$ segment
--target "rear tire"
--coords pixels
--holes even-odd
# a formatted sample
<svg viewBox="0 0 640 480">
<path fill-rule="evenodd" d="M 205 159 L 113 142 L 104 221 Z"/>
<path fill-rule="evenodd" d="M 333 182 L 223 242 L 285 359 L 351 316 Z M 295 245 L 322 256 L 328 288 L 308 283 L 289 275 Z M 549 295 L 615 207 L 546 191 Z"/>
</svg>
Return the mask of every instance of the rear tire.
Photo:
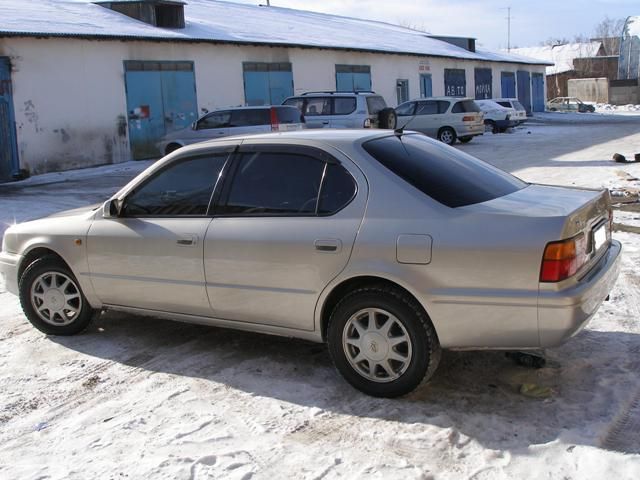
<svg viewBox="0 0 640 480">
<path fill-rule="evenodd" d="M 438 140 L 448 145 L 453 145 L 457 138 L 456 132 L 450 127 L 444 127 L 439 130 L 437 136 Z"/>
<path fill-rule="evenodd" d="M 19 295 L 21 304 L 26 317 L 33 326 L 45 334 L 66 336 L 76 334 L 84 330 L 89 324 L 95 312 L 89 304 L 80 288 L 78 281 L 68 267 L 55 256 L 44 256 L 34 261 L 26 268 L 19 281 Z"/>
<path fill-rule="evenodd" d="M 464 137 L 459 137 L 459 141 L 462 143 L 467 143 L 471 141 L 473 137 L 471 136 L 462 136 Z"/>
<path fill-rule="evenodd" d="M 392 108 L 385 108 L 378 113 L 379 124 L 379 128 L 384 129 L 395 129 L 397 125 L 397 116 L 395 110 Z"/>
<path fill-rule="evenodd" d="M 380 285 L 361 288 L 349 293 L 336 305 L 329 320 L 328 335 L 329 352 L 336 367 L 341 374 L 352 386 L 368 395 L 391 398 L 408 394 L 431 378 L 439 362 L 441 351 L 434 327 L 422 308 L 411 296 L 394 288 Z"/>
</svg>

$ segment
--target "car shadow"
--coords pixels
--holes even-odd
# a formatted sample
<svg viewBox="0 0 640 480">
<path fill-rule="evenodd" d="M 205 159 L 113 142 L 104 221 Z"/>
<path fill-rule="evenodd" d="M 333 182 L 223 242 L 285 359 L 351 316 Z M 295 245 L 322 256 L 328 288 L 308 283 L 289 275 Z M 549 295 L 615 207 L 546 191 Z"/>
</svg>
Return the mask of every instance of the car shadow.
<svg viewBox="0 0 640 480">
<path fill-rule="evenodd" d="M 635 445 L 620 445 L 613 437 L 621 427 L 613 421 L 624 417 L 631 400 L 614 398 L 615 385 L 628 383 L 640 369 L 640 334 L 585 330 L 561 348 L 548 352 L 547 367 L 537 370 L 518 366 L 499 352 L 445 352 L 437 372 L 431 381 L 407 397 L 392 400 L 368 397 L 349 386 L 334 369 L 325 346 L 303 341 L 175 322 L 108 311 L 94 321 L 85 334 L 73 337 L 50 337 L 51 341 L 78 352 L 132 367 L 132 376 L 141 370 L 202 379 L 250 393 L 338 414 L 403 423 L 407 429 L 419 429 L 428 426 L 453 429 L 491 449 L 525 452 L 532 445 L 539 445 L 561 439 L 568 443 L 601 447 L 632 453 L 640 453 L 640 441 Z M 400 451 L 419 451 L 424 440 L 413 443 L 395 443 L 393 447 Z M 523 385 L 533 389 L 533 393 L 523 394 Z M 607 421 L 611 424 L 610 431 L 606 430 Z"/>
</svg>

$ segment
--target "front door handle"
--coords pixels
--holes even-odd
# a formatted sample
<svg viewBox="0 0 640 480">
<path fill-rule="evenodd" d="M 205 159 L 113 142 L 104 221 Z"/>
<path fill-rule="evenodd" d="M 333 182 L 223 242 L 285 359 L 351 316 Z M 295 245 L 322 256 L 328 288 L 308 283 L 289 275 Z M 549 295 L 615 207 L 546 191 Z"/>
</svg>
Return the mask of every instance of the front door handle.
<svg viewBox="0 0 640 480">
<path fill-rule="evenodd" d="M 197 244 L 197 238 L 199 238 L 195 235 L 187 235 L 180 238 L 175 242 L 180 246 L 193 246 Z"/>
<path fill-rule="evenodd" d="M 317 239 L 314 243 L 315 248 L 317 251 L 329 253 L 337 253 L 341 251 L 342 246 L 342 242 L 338 239 Z"/>
</svg>

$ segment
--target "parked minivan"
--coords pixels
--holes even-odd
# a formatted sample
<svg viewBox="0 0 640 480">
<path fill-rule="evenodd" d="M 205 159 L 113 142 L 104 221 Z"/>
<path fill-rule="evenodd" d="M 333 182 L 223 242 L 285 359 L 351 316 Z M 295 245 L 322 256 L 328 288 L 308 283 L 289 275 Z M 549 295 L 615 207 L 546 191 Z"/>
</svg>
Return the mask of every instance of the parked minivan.
<svg viewBox="0 0 640 480">
<path fill-rule="evenodd" d="M 300 110 L 291 106 L 253 106 L 251 107 L 238 107 L 215 110 L 204 115 L 187 128 L 169 133 L 162 138 L 158 145 L 159 150 L 164 155 L 168 154 L 183 146 L 207 140 L 233 135 L 243 135 L 255 133 L 264 133 L 274 131 L 293 131 L 305 128 L 305 119 Z"/>
<path fill-rule="evenodd" d="M 458 139 L 463 143 L 469 142 L 473 137 L 484 133 L 483 114 L 472 98 L 448 97 L 432 97 L 414 100 L 403 103 L 396 107 L 397 119 L 397 128 L 419 131 L 429 136 L 436 138 L 446 144 L 451 145 Z"/>
<path fill-rule="evenodd" d="M 295 106 L 303 112 L 308 128 L 373 128 L 394 129 L 396 125 L 396 115 L 394 109 L 388 107 L 383 97 L 371 91 L 338 92 L 325 91 L 321 92 L 307 92 L 297 96 L 290 97 L 284 100 L 283 105 Z"/>
</svg>

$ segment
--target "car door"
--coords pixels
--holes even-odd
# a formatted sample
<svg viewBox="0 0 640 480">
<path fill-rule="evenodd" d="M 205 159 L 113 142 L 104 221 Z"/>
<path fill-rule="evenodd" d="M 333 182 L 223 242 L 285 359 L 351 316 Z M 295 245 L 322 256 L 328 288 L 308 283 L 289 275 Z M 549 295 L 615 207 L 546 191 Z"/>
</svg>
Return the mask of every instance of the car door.
<svg viewBox="0 0 640 480">
<path fill-rule="evenodd" d="M 304 111 L 303 111 L 306 121 L 307 128 L 330 128 L 332 119 L 331 114 L 331 97 L 308 97 L 310 98 L 305 98 Z"/>
<path fill-rule="evenodd" d="M 340 96 L 332 98 L 332 115 L 330 121 L 330 128 L 362 128 L 365 121 L 361 121 L 362 125 L 357 125 L 356 119 L 357 117 L 353 115 L 356 111 L 357 101 L 355 97 L 347 96 Z"/>
<path fill-rule="evenodd" d="M 210 307 L 206 293 L 202 261 L 204 238 L 211 219 L 208 215 L 210 200 L 229 153 L 223 149 L 177 159 L 153 173 L 126 195 L 117 218 L 98 217 L 90 227 L 87 240 L 89 275 L 99 298 L 105 304 L 198 315 L 210 315 Z"/>
<path fill-rule="evenodd" d="M 435 137 L 437 133 L 439 126 L 437 122 L 438 115 L 438 108 L 437 101 L 433 100 L 418 101 L 414 119 L 410 124 L 410 129 L 418 131 L 430 136 Z"/>
<path fill-rule="evenodd" d="M 188 135 L 189 143 L 194 143 L 211 139 L 223 137 L 229 135 L 229 125 L 231 117 L 231 111 L 218 111 L 212 112 L 202 117 L 196 122 L 195 127 Z"/>
<path fill-rule="evenodd" d="M 207 290 L 214 316 L 224 319 L 313 331 L 315 307 L 321 291 L 346 267 L 364 212 L 367 193 L 366 182 L 361 172 L 345 157 L 335 150 L 332 156 L 315 148 L 271 145 L 243 145 L 235 159 L 213 220 L 205 238 L 204 263 Z"/>
</svg>

